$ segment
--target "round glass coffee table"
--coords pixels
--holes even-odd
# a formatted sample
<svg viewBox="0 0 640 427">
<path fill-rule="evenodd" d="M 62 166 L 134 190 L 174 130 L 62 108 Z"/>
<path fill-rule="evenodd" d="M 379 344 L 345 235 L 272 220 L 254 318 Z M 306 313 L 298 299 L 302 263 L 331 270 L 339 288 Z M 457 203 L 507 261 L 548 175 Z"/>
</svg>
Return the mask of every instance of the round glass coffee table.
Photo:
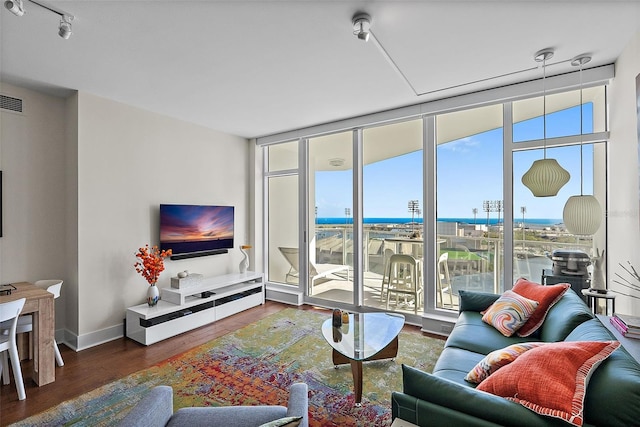
<svg viewBox="0 0 640 427">
<path fill-rule="evenodd" d="M 345 323 L 340 327 L 334 327 L 331 317 L 322 324 L 323 336 L 333 349 L 332 358 L 334 365 L 350 364 L 352 369 L 355 399 L 356 406 L 360 406 L 362 398 L 362 362 L 366 361 L 395 358 L 398 351 L 398 336 L 404 324 L 404 315 L 393 313 L 349 313 L 349 323 Z"/>
</svg>

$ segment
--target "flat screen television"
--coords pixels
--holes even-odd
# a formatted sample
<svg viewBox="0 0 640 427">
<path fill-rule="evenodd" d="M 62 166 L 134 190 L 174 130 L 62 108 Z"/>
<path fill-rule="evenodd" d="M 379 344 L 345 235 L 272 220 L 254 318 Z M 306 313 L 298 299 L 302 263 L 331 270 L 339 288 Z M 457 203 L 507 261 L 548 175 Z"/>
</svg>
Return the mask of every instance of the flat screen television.
<svg viewBox="0 0 640 427">
<path fill-rule="evenodd" d="M 225 253 L 234 246 L 234 206 L 160 204 L 160 242 L 161 250 L 172 249 L 172 259 L 178 259 Z"/>
</svg>

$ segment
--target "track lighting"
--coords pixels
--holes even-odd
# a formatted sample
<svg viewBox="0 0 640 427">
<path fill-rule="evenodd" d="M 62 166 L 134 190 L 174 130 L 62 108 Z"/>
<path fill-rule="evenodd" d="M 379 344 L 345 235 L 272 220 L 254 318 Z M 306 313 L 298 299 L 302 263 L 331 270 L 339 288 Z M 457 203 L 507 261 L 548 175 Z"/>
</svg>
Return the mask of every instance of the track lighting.
<svg viewBox="0 0 640 427">
<path fill-rule="evenodd" d="M 74 18 L 74 16 L 68 13 L 43 3 L 33 0 L 28 0 L 32 3 L 58 15 L 61 17 L 59 28 L 58 35 L 64 39 L 69 39 L 72 34 L 72 27 L 71 22 Z M 4 3 L 5 8 L 15 15 L 18 16 L 23 16 L 25 12 L 23 0 L 6 0 Z"/>
<path fill-rule="evenodd" d="M 353 29 L 353 34 L 356 35 L 359 40 L 366 42 L 369 40 L 370 34 L 371 16 L 365 13 L 360 13 L 355 15 L 352 19 Z"/>
<path fill-rule="evenodd" d="M 67 39 L 71 36 L 72 32 L 71 18 L 66 15 L 63 15 L 60 22 L 59 26 L 59 30 L 58 32 L 59 36 L 66 40 Z"/>
<path fill-rule="evenodd" d="M 23 4 L 22 0 L 7 0 L 4 4 L 6 9 L 7 9 L 12 13 L 17 16 L 23 16 L 25 11 L 24 10 Z"/>
</svg>

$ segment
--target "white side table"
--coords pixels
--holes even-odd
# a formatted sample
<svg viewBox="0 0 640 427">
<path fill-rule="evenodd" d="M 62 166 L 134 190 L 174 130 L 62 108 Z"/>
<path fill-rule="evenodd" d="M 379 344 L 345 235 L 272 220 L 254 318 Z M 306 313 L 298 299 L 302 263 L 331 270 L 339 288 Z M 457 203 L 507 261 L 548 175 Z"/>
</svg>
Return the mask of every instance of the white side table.
<svg viewBox="0 0 640 427">
<path fill-rule="evenodd" d="M 601 293 L 594 291 L 590 289 L 582 289 L 582 293 L 587 299 L 587 305 L 592 309 L 594 314 L 597 314 L 598 300 L 603 298 L 605 301 L 605 310 L 604 315 L 608 314 L 608 304 L 610 300 L 611 302 L 612 308 L 611 312 L 612 316 L 615 312 L 615 294 L 609 292 L 605 293 Z"/>
</svg>

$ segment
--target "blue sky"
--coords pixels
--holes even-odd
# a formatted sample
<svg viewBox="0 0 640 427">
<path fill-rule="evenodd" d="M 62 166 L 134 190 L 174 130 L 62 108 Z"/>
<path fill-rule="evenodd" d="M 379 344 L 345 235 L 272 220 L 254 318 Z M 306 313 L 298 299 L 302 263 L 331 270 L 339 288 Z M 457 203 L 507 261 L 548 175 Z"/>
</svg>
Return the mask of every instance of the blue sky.
<svg viewBox="0 0 640 427">
<path fill-rule="evenodd" d="M 483 200 L 502 200 L 502 129 L 497 129 L 440 145 L 437 151 L 437 181 L 438 217 L 443 218 L 456 217 L 473 218 L 473 207 L 478 209 L 478 223 L 488 215 L 483 210 Z M 411 218 L 407 201 L 417 199 L 423 209 L 422 190 L 422 152 L 419 151 L 365 166 L 363 178 L 364 186 L 364 217 Z M 535 198 L 519 179 L 529 168 L 534 160 L 543 158 L 543 150 L 523 151 L 514 153 L 514 215 L 517 220 L 522 218 L 520 207 L 526 206 L 525 218 L 561 218 L 564 205 L 571 195 L 580 194 L 580 146 L 547 149 L 547 158 L 556 158 L 562 167 L 569 171 L 571 178 L 555 197 Z M 333 171 L 316 173 L 316 204 L 318 208 L 318 217 L 345 217 L 345 208 L 351 208 L 352 190 L 351 171 Z M 580 111 L 577 107 L 547 115 L 547 138 L 579 134 Z M 514 129 L 514 141 L 523 141 L 543 138 L 542 117 L 515 124 Z M 593 149 L 591 145 L 583 145 L 584 177 L 584 194 L 592 194 L 592 175 Z M 584 104 L 584 133 L 592 132 L 591 123 L 592 109 L 590 104 Z M 497 218 L 497 213 L 491 213 L 489 218 Z"/>
</svg>

